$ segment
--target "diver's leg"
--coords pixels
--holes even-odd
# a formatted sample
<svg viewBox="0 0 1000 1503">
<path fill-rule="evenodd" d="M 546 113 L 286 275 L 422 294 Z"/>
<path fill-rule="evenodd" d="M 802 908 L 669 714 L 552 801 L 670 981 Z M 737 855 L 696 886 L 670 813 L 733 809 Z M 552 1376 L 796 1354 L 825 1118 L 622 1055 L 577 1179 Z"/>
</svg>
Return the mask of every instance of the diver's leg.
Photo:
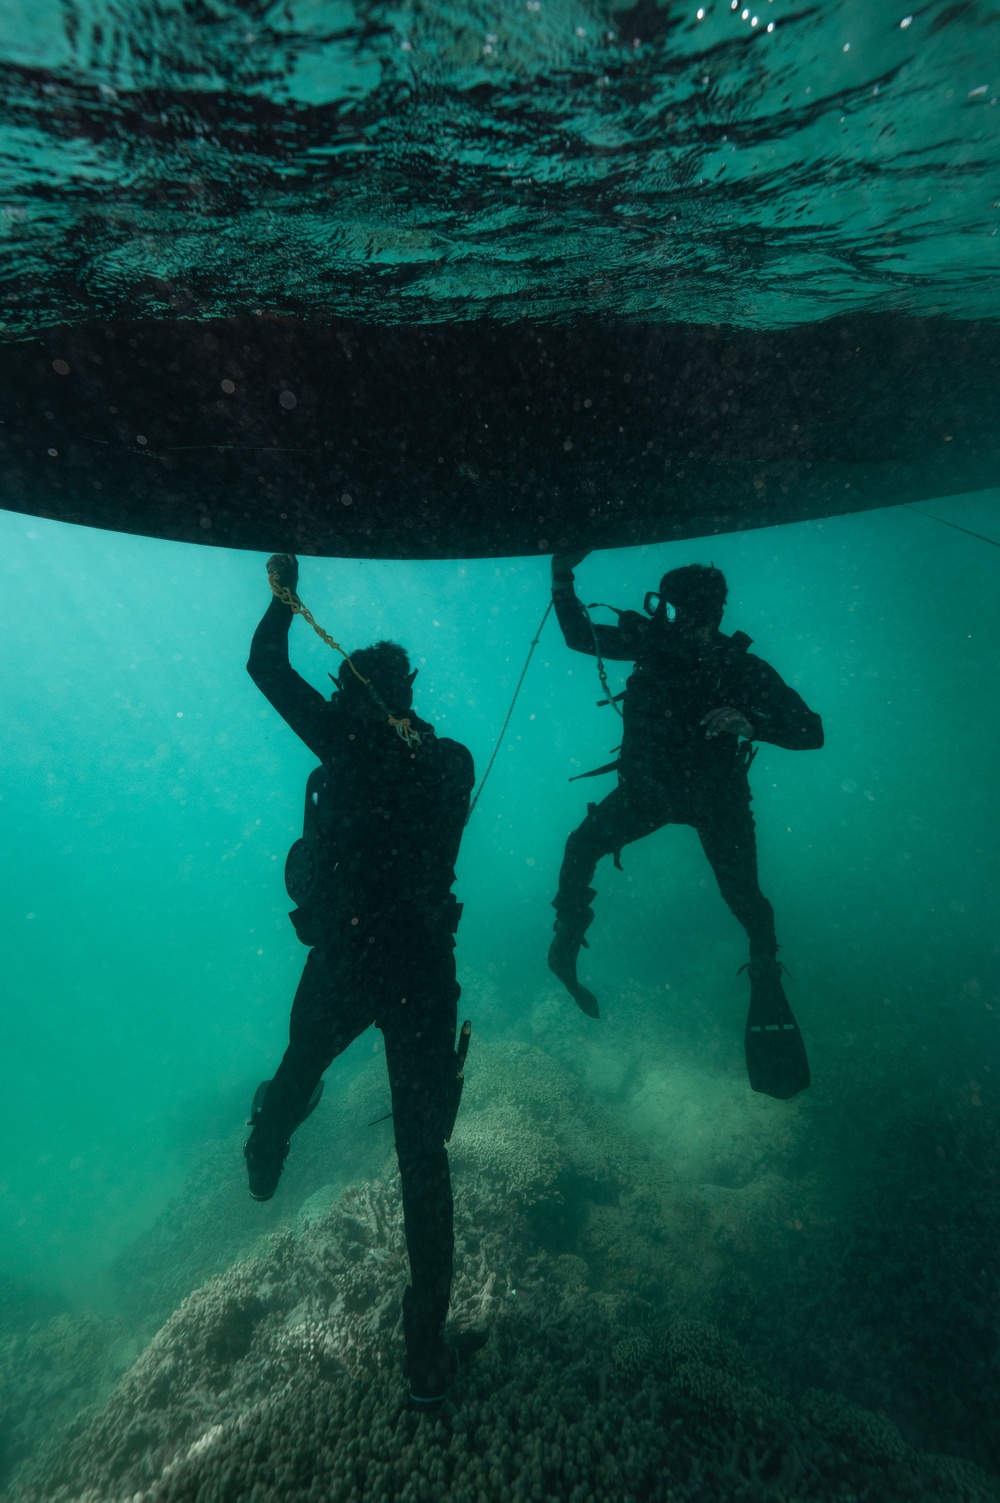
<svg viewBox="0 0 1000 1503">
<path fill-rule="evenodd" d="M 745 1033 L 745 1051 L 749 1081 L 753 1090 L 786 1100 L 810 1085 L 810 1073 L 804 1043 L 782 985 L 782 965 L 778 963 L 773 908 L 759 888 L 755 827 L 748 796 L 723 800 L 697 822 L 698 833 L 725 901 L 748 935 L 750 946 L 749 974 L 751 995 Z"/>
<path fill-rule="evenodd" d="M 553 906 L 556 910 L 555 933 L 548 956 L 549 967 L 564 985 L 584 1012 L 593 1017 L 600 1017 L 597 998 L 577 980 L 577 960 L 580 948 L 586 945 L 585 934 L 594 916 L 590 903 L 597 894 L 591 886 L 598 860 L 667 823 L 663 813 L 631 804 L 620 787 L 614 790 L 599 804 L 590 804 L 585 820 L 568 838 Z"/>
<path fill-rule="evenodd" d="M 291 1133 L 308 1115 L 322 1075 L 332 1061 L 373 1022 L 372 1006 L 363 1003 L 359 989 L 351 983 L 350 957 L 335 946 L 321 943 L 310 951 L 294 1000 L 289 1026 L 289 1044 L 272 1080 L 268 1083 L 251 1116 L 252 1131 L 244 1146 L 252 1197 L 261 1201 L 272 1198 L 289 1150 Z"/>
<path fill-rule="evenodd" d="M 749 936 L 751 963 L 774 963 L 777 950 L 773 907 L 760 889 L 754 819 L 748 798 L 743 796 L 721 798 L 704 817 L 697 818 L 696 826 L 705 854 L 713 870 L 722 896 Z"/>
<path fill-rule="evenodd" d="M 399 1165 L 410 1282 L 404 1294 L 403 1319 L 411 1400 L 415 1408 L 428 1409 L 439 1406 L 455 1366 L 454 1351 L 444 1342 L 443 1329 L 450 1298 L 453 1264 L 453 1198 L 445 1139 L 451 1128 L 457 1067 L 455 1049 L 458 996 L 451 935 L 413 941 L 394 985 L 379 1005 L 378 1026 L 383 1030 L 392 1100 L 395 1142 Z M 405 1003 L 396 995 L 405 988 Z"/>
</svg>

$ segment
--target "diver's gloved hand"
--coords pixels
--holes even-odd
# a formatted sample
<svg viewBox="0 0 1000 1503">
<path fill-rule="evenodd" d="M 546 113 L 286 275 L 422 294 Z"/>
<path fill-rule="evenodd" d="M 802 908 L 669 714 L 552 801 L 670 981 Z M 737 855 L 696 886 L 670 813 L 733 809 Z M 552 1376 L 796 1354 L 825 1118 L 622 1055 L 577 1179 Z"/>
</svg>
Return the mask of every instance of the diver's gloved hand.
<svg viewBox="0 0 1000 1503">
<path fill-rule="evenodd" d="M 750 740 L 754 738 L 754 727 L 742 712 L 730 705 L 712 710 L 701 719 L 700 724 L 706 728 L 705 735 L 707 739 L 713 739 L 720 734 L 727 733 Z"/>
<path fill-rule="evenodd" d="M 268 561 L 266 567 L 269 579 L 281 587 L 286 588 L 295 594 L 297 590 L 298 578 L 298 562 L 295 556 L 287 553 L 280 553 L 272 556 Z"/>
<path fill-rule="evenodd" d="M 552 574 L 553 580 L 560 579 L 571 579 L 575 569 L 588 555 L 591 550 L 583 550 L 574 552 L 562 553 L 555 553 L 552 558 Z"/>
</svg>

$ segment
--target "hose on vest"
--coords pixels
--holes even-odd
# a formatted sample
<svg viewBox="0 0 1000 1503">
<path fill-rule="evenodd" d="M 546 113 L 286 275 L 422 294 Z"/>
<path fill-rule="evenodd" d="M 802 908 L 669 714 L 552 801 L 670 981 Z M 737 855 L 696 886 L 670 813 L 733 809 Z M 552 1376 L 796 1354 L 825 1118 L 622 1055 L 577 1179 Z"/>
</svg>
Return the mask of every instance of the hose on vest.
<svg viewBox="0 0 1000 1503">
<path fill-rule="evenodd" d="M 599 678 L 606 695 L 606 702 L 612 705 L 618 715 L 623 718 L 623 712 L 618 701 L 624 696 L 612 694 L 603 657 L 600 650 L 596 628 L 589 612 L 601 603 L 594 602 L 587 606 L 582 607 L 591 633 Z"/>
</svg>

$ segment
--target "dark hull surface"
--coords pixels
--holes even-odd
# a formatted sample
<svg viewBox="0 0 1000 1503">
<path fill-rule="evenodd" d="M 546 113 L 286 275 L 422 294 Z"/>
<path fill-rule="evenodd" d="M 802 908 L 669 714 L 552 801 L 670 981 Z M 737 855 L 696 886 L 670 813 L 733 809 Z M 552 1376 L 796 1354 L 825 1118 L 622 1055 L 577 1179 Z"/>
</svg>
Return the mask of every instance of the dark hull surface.
<svg viewBox="0 0 1000 1503">
<path fill-rule="evenodd" d="M 1000 342 L 996 325 L 887 317 L 852 318 L 777 332 L 666 324 L 503 325 L 494 323 L 386 326 L 311 323 L 262 316 L 232 320 L 90 324 L 0 346 L 0 506 L 41 516 L 191 542 L 328 555 L 415 558 L 529 554 L 565 548 L 659 542 L 813 518 L 1000 485 Z"/>
</svg>

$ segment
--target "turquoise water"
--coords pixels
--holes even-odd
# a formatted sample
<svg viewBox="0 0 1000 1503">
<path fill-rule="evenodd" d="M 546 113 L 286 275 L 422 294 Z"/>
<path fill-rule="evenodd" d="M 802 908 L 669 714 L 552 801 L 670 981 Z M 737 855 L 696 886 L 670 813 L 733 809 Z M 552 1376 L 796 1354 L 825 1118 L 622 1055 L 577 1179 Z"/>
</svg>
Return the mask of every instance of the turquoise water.
<svg viewBox="0 0 1000 1503">
<path fill-rule="evenodd" d="M 996 15 L 989 3 L 908 5 L 856 0 L 821 7 L 788 0 L 621 4 L 563 0 L 494 5 L 287 0 L 287 4 L 167 0 L 6 0 L 0 15 L 0 162 L 3 211 L 4 326 L 17 334 L 86 317 L 209 316 L 260 311 L 391 321 L 624 315 L 775 327 L 846 312 L 894 311 L 994 318 L 1000 169 Z"/>
<path fill-rule="evenodd" d="M 908 1503 L 1000 1500 L 1000 965 L 996 666 L 1000 491 L 756 531 L 590 555 L 577 573 L 581 597 L 636 609 L 667 567 L 713 561 L 729 578 L 727 618 L 825 720 L 824 750 L 794 754 L 763 745 L 751 770 L 762 868 L 814 1083 L 790 1104 L 753 1095 L 743 1067 L 746 940 L 720 898 L 692 830 L 668 828 L 604 864 L 582 975 L 602 1001 L 599 1023 L 582 1016 L 545 966 L 564 839 L 612 780 L 568 781 L 609 759 L 621 735 L 594 671 L 548 619 L 459 858 L 459 976 L 474 1037 L 451 1158 L 458 1206 L 454 1320 L 491 1336 L 435 1423 L 404 1414 L 398 1297 L 406 1274 L 390 1127 L 381 1036 L 371 1031 L 330 1069 L 322 1105 L 299 1131 L 275 1201 L 251 1203 L 240 1151 L 251 1097 L 279 1059 L 302 960 L 281 878 L 312 760 L 244 672 L 251 634 L 269 599 L 263 556 L 99 532 L 0 510 L 4 967 L 0 1033 L 0 1490 L 14 1503 L 526 1503 Z M 261 315 L 331 325 L 587 321 L 795 328 L 838 314 L 913 316 L 907 357 L 926 403 L 925 319 L 976 320 L 978 394 L 1000 255 L 1000 27 L 988 3 L 665 3 L 383 4 L 317 0 L 4 0 L 0 7 L 0 331 L 13 342 L 65 324 Z M 303 558 L 300 595 L 347 647 L 399 639 L 418 667 L 415 708 L 486 767 L 549 595 L 547 558 L 393 563 Z M 44 464 L 42 381 L 0 413 L 12 483 L 24 484 L 18 443 Z M 318 687 L 337 662 L 299 621 L 292 661 Z M 866 465 L 895 420 L 851 397 Z M 47 453 L 71 464 L 72 422 Z"/>
<path fill-rule="evenodd" d="M 779 1239 L 763 1262 L 807 1303 L 768 1318 L 766 1340 L 733 1297 L 734 1268 L 753 1283 L 756 1253 L 725 1246 L 725 1207 L 709 1263 L 692 1243 L 688 1294 L 782 1381 L 812 1381 L 864 1402 L 866 1343 L 884 1353 L 904 1333 L 911 1346 L 887 1368 L 881 1406 L 915 1444 L 991 1462 L 995 1300 L 998 1044 L 995 650 L 1000 609 L 995 549 L 905 507 L 692 544 L 592 555 L 579 569 L 582 596 L 634 607 L 668 565 L 711 558 L 730 579 L 726 630 L 740 629 L 825 718 L 824 751 L 797 755 L 763 746 L 752 771 L 764 888 L 775 904 L 792 1000 L 809 1044 L 815 1086 L 790 1106 L 750 1096 L 742 1069 L 743 937 L 719 898 L 691 830 L 671 828 L 626 851 L 623 874 L 603 862 L 587 973 L 604 1006 L 600 1023 L 583 1019 L 544 966 L 563 839 L 610 780 L 570 785 L 568 776 L 604 762 L 619 738 L 590 661 L 568 652 L 550 618 L 461 854 L 459 973 L 476 1030 L 463 1113 L 474 1113 L 490 1091 L 489 1049 L 528 1043 L 567 1070 L 672 1176 L 676 1215 L 719 1215 L 719 1197 L 748 1193 Z M 368 1033 L 330 1073 L 327 1102 L 302 1134 L 338 1127 L 321 1169 L 283 1187 L 278 1209 L 244 1205 L 238 1133 L 254 1087 L 276 1062 L 303 953 L 286 918 L 282 860 L 297 832 L 309 755 L 257 693 L 242 665 L 268 591 L 262 557 L 106 534 L 4 513 L 4 910 L 8 917 L 0 1231 L 12 1329 L 60 1309 L 126 1319 L 120 1340 L 141 1344 L 202 1271 L 143 1308 L 141 1237 L 178 1193 L 191 1210 L 207 1157 L 226 1183 L 234 1256 L 258 1224 L 271 1230 L 325 1185 L 332 1196 L 372 1151 L 366 1106 L 386 1108 Z M 322 623 L 349 645 L 398 637 L 419 665 L 417 710 L 469 745 L 482 772 L 547 597 L 547 560 L 413 564 L 304 560 L 299 591 Z M 859 1243 L 872 1266 L 838 1275 L 876 1288 L 875 1302 L 830 1288 L 825 1262 Z M 941 501 L 937 515 L 981 533 L 995 525 L 996 495 Z M 328 648 L 296 622 L 292 661 L 317 685 L 333 665 Z M 937 1276 L 949 1279 L 978 1340 L 974 1381 L 954 1312 L 935 1307 Z M 832 1320 L 846 1344 L 829 1371 L 807 1332 Z M 953 1384 L 947 1424 L 920 1407 L 926 1385 Z M 332 1103 L 363 1077 L 371 1090 L 354 1118 Z M 916 1268 L 886 1265 L 914 1246 Z M 916 1307 L 927 1331 L 912 1341 Z"/>
</svg>

